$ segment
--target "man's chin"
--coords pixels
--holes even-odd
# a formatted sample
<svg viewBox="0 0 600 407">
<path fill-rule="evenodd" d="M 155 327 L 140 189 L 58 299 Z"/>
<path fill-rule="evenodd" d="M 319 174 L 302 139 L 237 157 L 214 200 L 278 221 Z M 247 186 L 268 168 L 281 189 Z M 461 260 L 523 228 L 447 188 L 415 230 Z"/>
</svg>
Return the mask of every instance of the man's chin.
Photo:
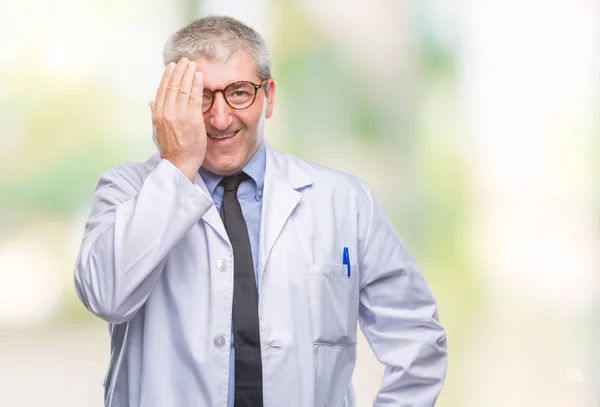
<svg viewBox="0 0 600 407">
<path fill-rule="evenodd" d="M 224 157 L 220 157 L 216 159 L 206 159 L 202 166 L 214 174 L 226 176 L 230 175 L 238 171 L 242 168 L 244 164 L 239 162 L 235 159 L 227 159 Z"/>
<path fill-rule="evenodd" d="M 242 169 L 250 158 L 255 154 L 259 147 L 258 145 L 250 151 L 246 150 L 233 152 L 232 153 L 220 151 L 217 149 L 212 149 L 209 144 L 206 154 L 203 167 L 213 173 L 219 175 L 227 176 L 235 173 Z"/>
</svg>

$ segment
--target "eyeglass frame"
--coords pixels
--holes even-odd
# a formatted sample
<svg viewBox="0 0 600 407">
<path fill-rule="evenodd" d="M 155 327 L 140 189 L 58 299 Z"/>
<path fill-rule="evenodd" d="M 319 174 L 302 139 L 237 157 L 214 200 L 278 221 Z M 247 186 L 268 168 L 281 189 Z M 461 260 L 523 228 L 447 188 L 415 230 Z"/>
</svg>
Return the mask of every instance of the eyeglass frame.
<svg viewBox="0 0 600 407">
<path fill-rule="evenodd" d="M 210 91 L 212 95 L 212 99 L 211 104 L 207 110 L 202 109 L 202 114 L 208 113 L 212 109 L 217 93 L 221 93 L 226 104 L 233 110 L 239 111 L 244 110 L 249 108 L 253 105 L 256 100 L 259 88 L 264 88 L 264 86 L 269 79 L 265 79 L 258 84 L 254 84 L 253 82 L 245 80 L 236 81 L 231 83 L 222 89 L 211 90 L 206 88 L 203 90 L 203 98 L 204 96 L 204 91 L 206 90 Z M 253 98 L 249 105 L 245 107 L 241 108 L 236 108 L 231 105 L 226 97 L 224 92 L 227 88 L 231 86 L 240 83 L 247 83 L 251 84 L 254 88 L 255 93 Z"/>
</svg>

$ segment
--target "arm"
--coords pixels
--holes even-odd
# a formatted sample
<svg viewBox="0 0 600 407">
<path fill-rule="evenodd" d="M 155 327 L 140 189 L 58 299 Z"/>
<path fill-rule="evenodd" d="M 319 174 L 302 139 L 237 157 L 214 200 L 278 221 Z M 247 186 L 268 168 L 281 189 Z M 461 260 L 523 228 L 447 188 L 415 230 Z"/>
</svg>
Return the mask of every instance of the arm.
<svg viewBox="0 0 600 407">
<path fill-rule="evenodd" d="M 138 177 L 130 172 L 126 166 L 107 172 L 100 178 L 75 268 L 75 284 L 77 293 L 83 303 L 90 311 L 111 323 L 120 323 L 131 319 L 147 300 L 165 264 L 167 255 L 172 248 L 208 210 L 213 203 L 211 198 L 191 183 L 204 160 L 207 146 L 206 134 L 202 113 L 203 76 L 196 69 L 196 64 L 183 57 L 177 64 L 169 63 L 165 70 L 154 102 L 150 103 L 155 141 L 162 159 L 146 178 L 135 188 L 130 181 Z"/>
<path fill-rule="evenodd" d="M 398 236 L 385 216 L 382 209 L 371 196 L 371 215 L 360 259 L 361 284 L 359 318 L 361 329 L 379 361 L 386 365 L 383 381 L 373 405 L 375 407 L 433 407 L 443 385 L 447 364 L 446 335 L 438 320 L 436 302 L 423 277 Z"/>
<path fill-rule="evenodd" d="M 122 170 L 109 170 L 102 175 L 94 195 L 91 213 L 87 222 L 75 269 L 75 286 L 77 294 L 88 310 L 110 323 L 120 323 L 131 319 L 146 301 L 163 268 L 169 251 L 200 219 L 213 204 L 212 199 L 194 185 L 168 160 L 163 159 L 145 179 L 138 191 L 127 181 Z"/>
</svg>

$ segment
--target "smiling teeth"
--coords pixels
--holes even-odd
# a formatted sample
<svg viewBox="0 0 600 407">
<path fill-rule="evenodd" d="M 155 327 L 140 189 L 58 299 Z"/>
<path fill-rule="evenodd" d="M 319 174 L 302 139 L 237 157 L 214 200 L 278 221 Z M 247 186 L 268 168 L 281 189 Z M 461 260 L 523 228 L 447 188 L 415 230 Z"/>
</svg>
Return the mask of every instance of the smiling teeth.
<svg viewBox="0 0 600 407">
<path fill-rule="evenodd" d="M 219 140 L 226 139 L 234 137 L 237 133 L 237 131 L 235 132 L 226 134 L 218 135 L 208 135 L 210 139 Z"/>
</svg>

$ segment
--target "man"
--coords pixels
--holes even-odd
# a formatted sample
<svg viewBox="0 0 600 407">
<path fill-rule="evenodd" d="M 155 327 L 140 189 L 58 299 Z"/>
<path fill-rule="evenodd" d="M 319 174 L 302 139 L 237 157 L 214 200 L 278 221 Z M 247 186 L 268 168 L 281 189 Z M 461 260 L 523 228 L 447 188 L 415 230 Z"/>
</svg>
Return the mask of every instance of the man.
<svg viewBox="0 0 600 407">
<path fill-rule="evenodd" d="M 105 406 L 182 407 L 295 407 L 356 406 L 351 381 L 356 356 L 357 320 L 379 360 L 387 366 L 374 406 L 433 406 L 441 389 L 446 369 L 446 337 L 438 321 L 436 303 L 423 278 L 367 186 L 357 178 L 312 164 L 270 148 L 263 142 L 263 124 L 274 113 L 275 85 L 264 40 L 256 31 L 229 17 L 212 16 L 195 21 L 172 36 L 164 50 L 166 69 L 151 107 L 155 142 L 160 152 L 143 163 L 122 165 L 101 174 L 75 269 L 75 289 L 86 308 L 109 323 L 112 353 L 105 383 Z"/>
</svg>

